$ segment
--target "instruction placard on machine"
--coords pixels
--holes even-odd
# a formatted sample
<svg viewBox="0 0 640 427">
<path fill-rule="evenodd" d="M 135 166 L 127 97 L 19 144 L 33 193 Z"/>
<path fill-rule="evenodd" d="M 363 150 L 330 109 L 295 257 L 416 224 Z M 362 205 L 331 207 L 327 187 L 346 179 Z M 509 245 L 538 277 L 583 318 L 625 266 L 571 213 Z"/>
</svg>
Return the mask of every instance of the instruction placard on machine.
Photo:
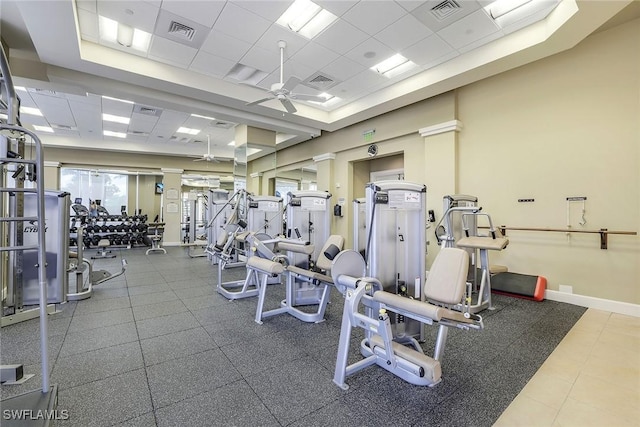
<svg viewBox="0 0 640 427">
<path fill-rule="evenodd" d="M 270 201 L 259 201 L 257 206 L 259 210 L 267 212 L 277 212 L 279 209 L 279 204 L 278 202 Z"/>
<path fill-rule="evenodd" d="M 326 210 L 326 199 L 311 197 L 302 197 L 301 200 L 301 209 L 304 211 L 322 211 Z"/>
<path fill-rule="evenodd" d="M 409 191 L 389 191 L 389 207 L 394 209 L 417 210 L 421 209 L 422 206 L 421 201 L 421 196 L 419 192 Z"/>
</svg>

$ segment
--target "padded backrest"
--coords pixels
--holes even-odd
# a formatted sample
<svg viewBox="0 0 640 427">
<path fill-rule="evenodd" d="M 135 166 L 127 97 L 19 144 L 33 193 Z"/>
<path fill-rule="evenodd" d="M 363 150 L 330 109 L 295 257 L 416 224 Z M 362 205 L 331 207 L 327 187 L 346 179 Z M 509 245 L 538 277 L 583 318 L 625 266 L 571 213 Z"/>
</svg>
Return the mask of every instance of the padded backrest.
<svg viewBox="0 0 640 427">
<path fill-rule="evenodd" d="M 343 249 L 344 243 L 344 238 L 339 235 L 331 235 L 327 240 L 323 246 L 319 257 L 316 262 L 316 266 L 321 269 L 325 271 L 329 271 L 331 269 L 332 261 L 327 258 L 324 254 L 327 249 L 333 244 L 341 250 Z"/>
<path fill-rule="evenodd" d="M 432 266 L 428 274 L 424 292 L 427 299 L 447 304 L 457 304 L 461 302 L 465 291 L 469 265 L 469 254 L 464 250 L 457 248 L 442 248 L 434 261 Z"/>
</svg>

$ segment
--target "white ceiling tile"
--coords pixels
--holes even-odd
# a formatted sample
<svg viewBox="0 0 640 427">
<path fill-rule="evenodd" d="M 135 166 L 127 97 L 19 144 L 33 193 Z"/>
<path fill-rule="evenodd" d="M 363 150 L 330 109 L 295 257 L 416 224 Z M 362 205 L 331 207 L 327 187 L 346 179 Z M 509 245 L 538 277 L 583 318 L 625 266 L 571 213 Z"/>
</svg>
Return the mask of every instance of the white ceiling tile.
<svg viewBox="0 0 640 427">
<path fill-rule="evenodd" d="M 189 68 L 190 70 L 199 72 L 203 74 L 219 77 L 223 77 L 232 69 L 236 62 L 227 59 L 212 55 L 206 52 L 201 51 L 196 54 Z"/>
<path fill-rule="evenodd" d="M 32 93 L 31 95 L 40 110 L 49 123 L 70 126 L 76 126 L 76 123 L 67 100 L 66 99 L 52 96 L 46 96 Z"/>
<path fill-rule="evenodd" d="M 480 9 L 443 29 L 437 32 L 438 35 L 455 49 L 459 49 L 474 42 L 499 31 L 497 25 L 487 15 L 482 9 Z"/>
<path fill-rule="evenodd" d="M 278 52 L 267 50 L 254 46 L 247 53 L 240 61 L 241 63 L 265 72 L 270 73 L 279 67 L 280 63 L 280 56 Z"/>
<path fill-rule="evenodd" d="M 98 14 L 104 16 L 122 23 L 148 32 L 153 33 L 159 9 L 152 4 L 140 1 L 100 0 L 97 5 Z"/>
<path fill-rule="evenodd" d="M 424 4 L 424 0 L 395 0 L 398 4 L 406 10 L 410 12 L 417 8 L 418 7 Z"/>
<path fill-rule="evenodd" d="M 97 14 L 91 12 L 83 9 L 78 9 L 78 21 L 80 28 L 82 38 L 88 38 L 92 40 L 99 40 L 99 35 L 98 18 Z"/>
<path fill-rule="evenodd" d="M 101 97 L 93 94 L 88 94 L 84 96 L 73 94 L 65 94 L 65 98 L 68 99 L 73 108 L 74 103 L 84 104 L 86 106 L 88 105 L 93 106 L 96 108 L 100 108 L 101 104 Z"/>
<path fill-rule="evenodd" d="M 432 35 L 422 40 L 406 49 L 402 50 L 401 54 L 413 62 L 419 65 L 423 65 L 456 51 L 436 34 L 432 34 Z"/>
<path fill-rule="evenodd" d="M 98 134 L 102 131 L 102 110 L 100 105 L 93 105 L 82 102 L 78 102 L 77 100 L 69 100 L 69 104 L 77 126 L 82 131 L 93 131 L 93 133 Z"/>
<path fill-rule="evenodd" d="M 311 42 L 306 45 L 304 49 L 297 52 L 292 59 L 311 68 L 320 69 L 332 62 L 339 57 L 339 55 L 323 46 L 314 42 Z"/>
<path fill-rule="evenodd" d="M 269 27 L 271 22 L 232 3 L 227 3 L 224 8 L 219 18 L 214 25 L 214 29 L 249 43 L 255 43 Z"/>
<path fill-rule="evenodd" d="M 197 49 L 186 46 L 183 45 L 156 35 L 152 37 L 148 58 L 186 68 L 191 63 L 197 52 Z"/>
<path fill-rule="evenodd" d="M 366 67 L 346 57 L 341 56 L 333 62 L 327 66 L 323 67 L 321 71 L 325 72 L 330 75 L 341 81 L 346 81 L 346 80 L 363 71 L 366 70 Z"/>
<path fill-rule="evenodd" d="M 200 50 L 216 56 L 228 59 L 236 62 L 251 48 L 252 44 L 246 42 L 216 30 L 212 30 L 203 44 Z"/>
<path fill-rule="evenodd" d="M 431 10 L 442 2 L 442 0 L 426 0 L 422 5 L 411 11 L 411 14 L 434 32 L 436 32 L 443 28 L 481 8 L 481 5 L 473 0 L 469 0 L 457 1 L 456 4 L 459 5 L 459 9 L 451 9 L 451 14 L 443 19 L 438 18 Z"/>
<path fill-rule="evenodd" d="M 106 98 L 102 98 L 102 112 L 108 114 L 116 115 L 119 116 L 130 117 L 132 113 L 134 104 L 128 103 Z"/>
<path fill-rule="evenodd" d="M 358 0 L 315 0 L 314 2 L 323 8 L 327 10 L 337 16 L 340 17 L 358 3 Z"/>
<path fill-rule="evenodd" d="M 210 28 L 213 26 L 224 6 L 226 2 L 220 0 L 216 1 L 210 0 L 206 1 L 198 0 L 163 0 L 161 8 L 179 16 L 181 16 L 196 22 Z"/>
<path fill-rule="evenodd" d="M 293 2 L 293 0 L 261 0 L 257 1 L 245 0 L 240 0 L 232 2 L 233 3 L 258 15 L 270 21 L 276 21 Z"/>
<path fill-rule="evenodd" d="M 316 69 L 308 67 L 293 60 L 290 60 L 284 63 L 284 79 L 285 83 L 290 77 L 296 77 L 303 80 L 316 71 Z M 270 88 L 272 84 L 280 82 L 280 71 L 279 68 L 271 73 L 260 82 L 259 86 L 265 88 Z"/>
<path fill-rule="evenodd" d="M 154 129 L 157 123 L 159 118 L 155 116 L 150 116 L 143 114 L 137 113 L 133 113 L 131 119 L 128 129 L 130 131 L 148 132 L 149 133 Z"/>
<path fill-rule="evenodd" d="M 373 66 L 390 57 L 396 53 L 391 49 L 377 40 L 370 38 L 345 54 L 345 56 L 367 67 L 368 68 Z"/>
<path fill-rule="evenodd" d="M 416 43 L 420 40 L 434 33 L 411 15 L 405 15 L 397 21 L 385 28 L 375 35 L 375 38 L 398 52 Z"/>
<path fill-rule="evenodd" d="M 354 6 L 342 16 L 343 19 L 370 35 L 376 34 L 383 28 L 391 24 L 396 21 L 408 12 L 393 1 L 372 1 L 362 1 Z"/>
<path fill-rule="evenodd" d="M 426 70 L 427 69 L 432 68 L 451 60 L 460 55 L 457 51 L 453 51 L 449 53 L 434 60 L 426 62 L 427 63 L 422 64 L 422 68 Z"/>
<path fill-rule="evenodd" d="M 173 129 L 174 133 L 186 120 L 190 116 L 188 113 L 180 112 L 169 110 L 164 110 L 161 115 L 161 118 L 156 127 L 160 129 Z"/>
<path fill-rule="evenodd" d="M 338 53 L 343 55 L 370 37 L 367 34 L 348 23 L 342 20 L 338 20 L 313 40 L 316 42 Z"/>
<path fill-rule="evenodd" d="M 30 94 L 30 92 L 20 91 L 16 91 L 17 96 L 20 98 L 20 105 L 23 107 L 28 107 L 37 108 L 37 104 L 36 103 L 33 99 Z"/>
<path fill-rule="evenodd" d="M 285 60 L 292 57 L 301 49 L 307 45 L 309 41 L 305 38 L 296 33 L 277 24 L 272 24 L 256 43 L 257 46 L 269 51 L 273 51 L 279 58 L 280 51 L 277 43 L 281 40 L 286 42 L 285 53 Z"/>
<path fill-rule="evenodd" d="M 32 125 L 45 126 L 49 126 L 49 122 L 48 122 L 47 118 L 41 116 L 27 115 L 23 115 L 20 117 L 22 125 L 26 125 L 28 124 Z"/>
</svg>

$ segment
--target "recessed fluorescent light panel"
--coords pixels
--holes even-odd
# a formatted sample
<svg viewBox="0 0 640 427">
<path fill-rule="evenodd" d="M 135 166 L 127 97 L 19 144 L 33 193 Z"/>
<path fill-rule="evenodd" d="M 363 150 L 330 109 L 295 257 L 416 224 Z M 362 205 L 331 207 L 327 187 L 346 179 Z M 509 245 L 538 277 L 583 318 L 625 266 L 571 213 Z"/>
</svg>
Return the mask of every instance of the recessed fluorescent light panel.
<svg viewBox="0 0 640 427">
<path fill-rule="evenodd" d="M 132 101 L 120 99 L 112 97 L 106 96 L 103 95 L 102 98 L 104 99 L 116 101 L 121 102 L 128 104 L 134 104 L 134 102 Z"/>
<path fill-rule="evenodd" d="M 105 130 L 104 129 L 103 134 L 104 136 L 108 136 L 120 138 L 126 138 L 126 133 L 122 132 L 116 132 Z"/>
<path fill-rule="evenodd" d="M 396 54 L 389 58 L 372 67 L 370 69 L 386 77 L 391 78 L 401 74 L 416 66 L 417 65 L 400 54 Z"/>
<path fill-rule="evenodd" d="M 151 34 L 135 28 L 119 23 L 116 21 L 99 15 L 99 31 L 101 40 L 111 43 L 118 44 L 125 47 L 129 47 L 138 51 L 147 52 L 148 50 L 151 39 Z"/>
<path fill-rule="evenodd" d="M 52 127 L 47 126 L 33 125 L 34 129 L 37 131 L 52 133 L 54 133 L 54 131 Z"/>
<path fill-rule="evenodd" d="M 20 108 L 20 113 L 23 114 L 38 116 L 42 117 L 43 115 L 41 111 L 37 108 L 23 106 L 21 107 Z"/>
<path fill-rule="evenodd" d="M 231 141 L 228 145 L 229 146 L 235 146 L 235 144 L 236 146 L 235 141 Z"/>
<path fill-rule="evenodd" d="M 319 34 L 336 20 L 337 16 L 326 10 L 309 0 L 296 0 L 279 18 L 276 23 L 297 33 L 309 39 L 313 38 Z"/>
<path fill-rule="evenodd" d="M 532 1 L 533 0 L 496 0 L 485 8 L 493 19 L 496 19 L 519 8 L 524 5 Z"/>
<path fill-rule="evenodd" d="M 130 118 L 128 117 L 119 116 L 107 114 L 102 113 L 102 117 L 103 121 L 114 122 L 116 123 L 127 124 L 127 126 L 130 122 Z"/>
<path fill-rule="evenodd" d="M 191 114 L 191 117 L 201 118 L 209 120 L 216 120 L 215 118 L 201 115 L 195 114 Z"/>
<path fill-rule="evenodd" d="M 202 130 L 189 128 L 184 127 L 180 127 L 176 132 L 178 133 L 182 133 L 192 135 L 197 135 Z"/>
</svg>

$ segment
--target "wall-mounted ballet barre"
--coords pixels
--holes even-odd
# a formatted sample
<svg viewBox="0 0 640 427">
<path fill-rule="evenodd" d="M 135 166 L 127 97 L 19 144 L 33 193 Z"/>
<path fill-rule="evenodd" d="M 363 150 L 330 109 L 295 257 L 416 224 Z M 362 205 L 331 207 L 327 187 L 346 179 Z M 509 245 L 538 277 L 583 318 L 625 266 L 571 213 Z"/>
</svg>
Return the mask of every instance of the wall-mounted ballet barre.
<svg viewBox="0 0 640 427">
<path fill-rule="evenodd" d="M 497 227 L 505 238 L 507 230 L 516 231 L 534 231 L 553 232 L 574 233 L 600 234 L 600 249 L 608 249 L 608 234 L 625 235 L 637 235 L 637 232 L 631 231 L 612 231 L 604 228 L 597 230 L 582 230 L 566 229 L 544 228 L 515 227 L 509 227 L 502 225 Z M 488 228 L 486 227 L 478 227 L 481 228 Z"/>
</svg>

